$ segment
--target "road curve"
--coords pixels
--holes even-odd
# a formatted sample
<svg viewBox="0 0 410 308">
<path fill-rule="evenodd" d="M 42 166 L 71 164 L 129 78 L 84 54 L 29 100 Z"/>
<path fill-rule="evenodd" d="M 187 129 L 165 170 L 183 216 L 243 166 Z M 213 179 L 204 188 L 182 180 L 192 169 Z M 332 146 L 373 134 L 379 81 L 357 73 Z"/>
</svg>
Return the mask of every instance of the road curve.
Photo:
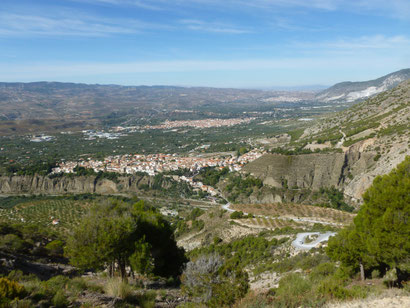
<svg viewBox="0 0 410 308">
<path fill-rule="evenodd" d="M 316 232 L 308 232 L 304 233 L 298 233 L 296 238 L 292 243 L 292 244 L 296 249 L 303 250 L 309 250 L 312 248 L 316 247 L 319 243 L 323 242 L 328 241 L 329 237 L 336 235 L 336 233 L 334 232 L 328 232 L 324 233 Z M 315 241 L 309 243 L 305 243 L 305 239 L 311 235 L 318 235 L 318 238 L 314 240 Z"/>
<path fill-rule="evenodd" d="M 222 208 L 228 211 L 229 212 L 234 212 L 236 211 L 230 208 L 231 203 L 229 202 L 227 203 L 223 205 L 222 204 Z"/>
</svg>

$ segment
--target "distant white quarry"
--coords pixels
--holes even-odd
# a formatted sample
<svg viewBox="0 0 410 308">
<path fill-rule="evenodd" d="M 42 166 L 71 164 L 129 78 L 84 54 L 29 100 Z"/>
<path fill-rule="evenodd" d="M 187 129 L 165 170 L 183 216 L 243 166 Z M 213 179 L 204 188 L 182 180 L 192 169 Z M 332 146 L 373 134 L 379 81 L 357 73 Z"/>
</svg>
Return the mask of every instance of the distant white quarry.
<svg viewBox="0 0 410 308">
<path fill-rule="evenodd" d="M 385 79 L 380 86 L 373 86 L 366 88 L 362 90 L 343 93 L 339 95 L 328 97 L 329 93 L 325 93 L 317 97 L 320 101 L 321 100 L 325 102 L 338 101 L 343 100 L 347 102 L 352 102 L 361 99 L 368 98 L 372 96 L 385 91 L 389 89 L 393 86 L 405 80 L 403 77 L 393 75 Z"/>
</svg>

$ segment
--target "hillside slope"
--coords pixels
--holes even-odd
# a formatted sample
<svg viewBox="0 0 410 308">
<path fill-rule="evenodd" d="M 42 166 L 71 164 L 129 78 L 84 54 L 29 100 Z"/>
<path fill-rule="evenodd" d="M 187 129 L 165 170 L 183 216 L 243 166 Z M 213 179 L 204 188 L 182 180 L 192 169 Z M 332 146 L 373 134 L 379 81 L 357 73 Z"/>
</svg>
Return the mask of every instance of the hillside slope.
<svg viewBox="0 0 410 308">
<path fill-rule="evenodd" d="M 365 99 L 392 88 L 396 86 L 400 83 L 410 78 L 410 69 L 404 69 L 381 77 L 377 79 L 363 82 L 345 82 L 339 83 L 317 94 L 315 99 L 325 102 L 352 102 L 361 99 Z"/>
<path fill-rule="evenodd" d="M 320 187 L 329 187 L 333 186 L 344 191 L 345 196 L 354 201 L 361 202 L 361 197 L 365 190 L 369 187 L 376 176 L 390 172 L 396 165 L 403 161 L 406 155 L 410 155 L 410 79 L 393 89 L 380 94 L 339 113 L 328 116 L 309 127 L 295 143 L 288 145 L 290 147 L 303 147 L 307 149 L 322 149 L 338 151 L 342 153 L 324 154 L 313 154 L 290 156 L 268 154 L 246 166 L 244 170 L 264 180 L 264 184 L 283 187 L 284 181 L 288 187 L 301 187 L 316 190 Z"/>
</svg>

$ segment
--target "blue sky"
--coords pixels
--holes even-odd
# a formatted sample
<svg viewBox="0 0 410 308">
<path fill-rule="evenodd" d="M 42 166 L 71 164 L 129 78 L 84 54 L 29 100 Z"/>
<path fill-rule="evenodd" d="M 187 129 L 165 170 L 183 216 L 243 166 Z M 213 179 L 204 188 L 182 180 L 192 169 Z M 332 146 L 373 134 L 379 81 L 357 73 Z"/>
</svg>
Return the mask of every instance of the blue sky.
<svg viewBox="0 0 410 308">
<path fill-rule="evenodd" d="M 376 78 L 399 69 L 410 67 L 410 0 L 404 0 L 218 0 L 15 0 L 1 0 L 0 11 L 0 81 L 36 81 L 40 80 L 132 85 L 170 85 L 236 87 L 285 87 L 309 85 L 328 85 L 347 80 L 366 80 Z"/>
</svg>

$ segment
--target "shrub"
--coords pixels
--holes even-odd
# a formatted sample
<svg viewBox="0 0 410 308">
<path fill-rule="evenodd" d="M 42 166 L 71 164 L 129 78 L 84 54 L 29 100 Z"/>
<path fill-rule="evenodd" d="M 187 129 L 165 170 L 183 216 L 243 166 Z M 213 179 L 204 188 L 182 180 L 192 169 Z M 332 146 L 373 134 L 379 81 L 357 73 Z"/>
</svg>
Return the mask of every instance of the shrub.
<svg viewBox="0 0 410 308">
<path fill-rule="evenodd" d="M 318 293 L 324 297 L 328 298 L 332 298 L 341 300 L 345 300 L 351 298 L 351 293 L 345 287 L 344 289 L 344 285 L 343 281 L 337 278 L 333 277 L 327 277 L 319 283 L 317 291 L 318 291 Z"/>
<path fill-rule="evenodd" d="M 156 295 L 157 295 L 155 291 L 149 291 L 137 296 L 136 295 L 136 299 L 138 303 L 138 305 L 142 308 L 153 308 L 155 307 L 155 303 Z"/>
<path fill-rule="evenodd" d="M 62 256 L 63 254 L 63 248 L 64 244 L 62 241 L 58 240 L 54 240 L 47 244 L 45 247 L 48 251 L 50 255 L 55 256 Z"/>
<path fill-rule="evenodd" d="M 231 219 L 240 219 L 244 217 L 244 213 L 241 211 L 237 211 L 233 212 L 230 216 Z"/>
<path fill-rule="evenodd" d="M 380 277 L 380 271 L 376 269 L 372 271 L 371 274 L 372 279 L 375 279 Z"/>
<path fill-rule="evenodd" d="M 18 283 L 14 281 L 12 281 L 6 278 L 0 278 L 0 303 L 2 302 L 6 302 L 10 300 L 18 299 L 24 296 L 25 292 L 25 290 L 23 286 Z"/>
<path fill-rule="evenodd" d="M 88 287 L 87 283 L 84 279 L 80 277 L 78 277 L 71 279 L 68 283 L 68 288 L 74 293 L 79 293 L 82 291 L 86 290 Z"/>
<path fill-rule="evenodd" d="M 65 289 L 68 284 L 70 279 L 67 277 L 60 275 L 53 277 L 47 281 L 43 283 L 47 289 L 51 290 L 54 293 L 58 292 L 60 290 Z"/>
<path fill-rule="evenodd" d="M 106 284 L 104 289 L 106 293 L 107 294 L 114 297 L 118 297 L 122 299 L 126 299 L 131 297 L 132 293 L 132 287 L 126 282 L 120 278 L 119 277 L 116 277 L 109 279 Z"/>
<path fill-rule="evenodd" d="M 22 281 L 24 278 L 24 273 L 20 270 L 13 270 L 10 272 L 9 273 L 7 277 L 9 280 L 16 281 Z"/>
<path fill-rule="evenodd" d="M 320 279 L 327 276 L 334 274 L 336 270 L 335 264 L 333 263 L 328 262 L 320 264 L 313 269 L 311 275 L 312 279 Z"/>
<path fill-rule="evenodd" d="M 236 308 L 266 308 L 271 307 L 268 300 L 265 296 L 261 296 L 261 294 L 257 294 L 253 292 L 249 292 L 243 299 L 236 303 L 233 307 Z"/>
<path fill-rule="evenodd" d="M 277 305 L 277 307 L 289 307 L 312 306 L 315 300 L 311 293 L 312 288 L 312 284 L 310 280 L 305 278 L 301 274 L 293 273 L 284 277 L 280 280 L 278 289 L 276 291 L 275 302 Z"/>
<path fill-rule="evenodd" d="M 23 251 L 27 247 L 27 243 L 18 236 L 14 234 L 6 234 L 0 238 L 0 248 L 13 252 L 18 252 Z"/>
<path fill-rule="evenodd" d="M 58 308 L 61 307 L 67 307 L 69 303 L 63 290 L 58 290 L 53 297 L 52 300 L 53 305 Z"/>
<path fill-rule="evenodd" d="M 243 297 L 247 292 L 249 288 L 248 277 L 247 273 L 242 270 L 232 263 L 225 263 L 219 255 L 213 254 L 214 255 L 201 256 L 196 260 L 188 263 L 182 277 L 183 287 L 183 291 L 197 301 L 205 304 L 210 307 L 217 307 L 230 306 L 237 300 Z"/>
</svg>

